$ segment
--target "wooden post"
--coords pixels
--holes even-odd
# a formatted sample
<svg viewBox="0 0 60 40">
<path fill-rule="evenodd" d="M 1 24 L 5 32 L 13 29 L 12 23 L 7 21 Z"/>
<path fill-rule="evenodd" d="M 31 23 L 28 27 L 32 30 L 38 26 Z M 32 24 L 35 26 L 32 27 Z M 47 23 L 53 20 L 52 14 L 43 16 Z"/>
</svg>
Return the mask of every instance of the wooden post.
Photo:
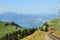
<svg viewBox="0 0 60 40">
<path fill-rule="evenodd" d="M 60 9 L 58 9 L 58 19 L 59 17 L 58 24 L 58 29 L 60 32 Z"/>
</svg>

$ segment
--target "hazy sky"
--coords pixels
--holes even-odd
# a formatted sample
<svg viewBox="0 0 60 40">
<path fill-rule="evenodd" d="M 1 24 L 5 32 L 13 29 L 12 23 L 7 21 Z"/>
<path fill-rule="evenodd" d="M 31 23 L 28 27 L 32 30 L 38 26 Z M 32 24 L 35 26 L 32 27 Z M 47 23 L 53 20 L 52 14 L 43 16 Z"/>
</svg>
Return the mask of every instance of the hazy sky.
<svg viewBox="0 0 60 40">
<path fill-rule="evenodd" d="M 58 4 L 59 4 L 59 0 L 0 0 L 0 12 L 8 12 L 9 11 L 21 13 L 46 13 L 53 12 Z M 58 8 L 59 8 L 59 7 L 58 6 Z M 56 11 L 57 11 L 57 10 L 56 9 Z"/>
</svg>

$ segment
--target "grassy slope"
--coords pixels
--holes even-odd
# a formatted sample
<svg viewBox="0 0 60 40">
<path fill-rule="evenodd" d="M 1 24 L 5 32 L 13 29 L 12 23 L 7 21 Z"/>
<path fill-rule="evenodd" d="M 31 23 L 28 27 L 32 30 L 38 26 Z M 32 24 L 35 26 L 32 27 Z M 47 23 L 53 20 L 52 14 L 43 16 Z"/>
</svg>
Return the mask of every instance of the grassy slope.
<svg viewBox="0 0 60 40">
<path fill-rule="evenodd" d="M 13 31 L 16 31 L 15 26 L 9 25 L 10 26 L 5 26 L 5 23 L 7 22 L 0 22 L 0 39 L 2 37 L 7 33 L 9 33 Z"/>
<path fill-rule="evenodd" d="M 58 23 L 60 19 L 55 19 L 57 20 L 53 20 L 49 23 L 49 27 L 54 27 L 57 31 L 59 27 L 58 28 Z"/>
<path fill-rule="evenodd" d="M 49 26 L 52 27 L 54 27 L 56 30 L 55 34 L 56 36 L 60 36 L 60 26 L 58 26 L 59 24 L 60 19 L 55 19 L 57 20 L 53 20 L 51 21 Z"/>
<path fill-rule="evenodd" d="M 0 22 L 0 39 L 2 37 L 8 32 L 16 31 L 15 27 L 11 25 L 7 26 L 4 26 L 5 22 Z M 20 40 L 42 40 L 44 36 L 46 33 L 47 32 L 42 32 L 39 30 L 37 31 L 31 35 L 26 37 Z M 51 21 L 49 25 L 51 26 L 49 27 L 56 27 L 54 28 L 58 29 L 58 19 Z M 57 36 L 58 33 L 60 32 L 56 33 Z M 23 27 L 22 31 L 24 29 Z M 59 33 L 59 35 L 60 35 L 60 34 Z"/>
<path fill-rule="evenodd" d="M 42 32 L 38 30 L 39 31 L 37 31 L 31 35 L 26 37 L 20 40 L 42 40 L 45 35 L 47 32 Z M 49 23 L 49 27 L 53 27 L 57 29 L 58 29 L 58 20 L 60 19 L 55 19 L 57 20 L 53 20 Z M 59 32 L 60 34 L 60 32 L 55 31 L 57 32 L 54 34 L 58 35 L 56 34 L 60 35 Z"/>
<path fill-rule="evenodd" d="M 47 32 L 42 32 L 38 30 L 39 31 L 37 31 L 31 35 L 26 37 L 20 40 L 42 40 L 44 36 L 46 33 Z"/>
</svg>

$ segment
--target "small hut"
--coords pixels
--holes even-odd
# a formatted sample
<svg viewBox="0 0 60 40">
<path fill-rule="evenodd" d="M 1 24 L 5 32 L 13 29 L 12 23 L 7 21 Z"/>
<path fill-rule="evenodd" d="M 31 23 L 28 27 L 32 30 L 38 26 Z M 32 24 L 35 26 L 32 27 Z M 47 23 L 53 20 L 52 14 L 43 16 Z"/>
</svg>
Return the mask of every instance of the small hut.
<svg viewBox="0 0 60 40">
<path fill-rule="evenodd" d="M 52 27 L 51 26 L 50 31 L 54 31 L 53 32 L 56 30 L 54 29 L 56 28 Z"/>
</svg>

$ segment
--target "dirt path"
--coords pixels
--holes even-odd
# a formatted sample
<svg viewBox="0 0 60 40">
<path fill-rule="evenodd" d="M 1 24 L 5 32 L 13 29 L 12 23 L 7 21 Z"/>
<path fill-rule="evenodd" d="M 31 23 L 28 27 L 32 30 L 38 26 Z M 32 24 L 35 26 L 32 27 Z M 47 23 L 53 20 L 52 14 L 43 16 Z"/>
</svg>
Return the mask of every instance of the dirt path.
<svg viewBox="0 0 60 40">
<path fill-rule="evenodd" d="M 43 38 L 43 40 L 51 40 L 49 36 L 48 37 L 48 32 Z"/>
<path fill-rule="evenodd" d="M 56 40 L 60 40 L 60 37 L 56 36 L 52 33 L 50 33 L 50 36 Z"/>
<path fill-rule="evenodd" d="M 60 40 L 60 37 L 53 35 L 53 32 L 49 32 L 51 33 L 47 33 L 44 37 L 43 40 Z"/>
</svg>

